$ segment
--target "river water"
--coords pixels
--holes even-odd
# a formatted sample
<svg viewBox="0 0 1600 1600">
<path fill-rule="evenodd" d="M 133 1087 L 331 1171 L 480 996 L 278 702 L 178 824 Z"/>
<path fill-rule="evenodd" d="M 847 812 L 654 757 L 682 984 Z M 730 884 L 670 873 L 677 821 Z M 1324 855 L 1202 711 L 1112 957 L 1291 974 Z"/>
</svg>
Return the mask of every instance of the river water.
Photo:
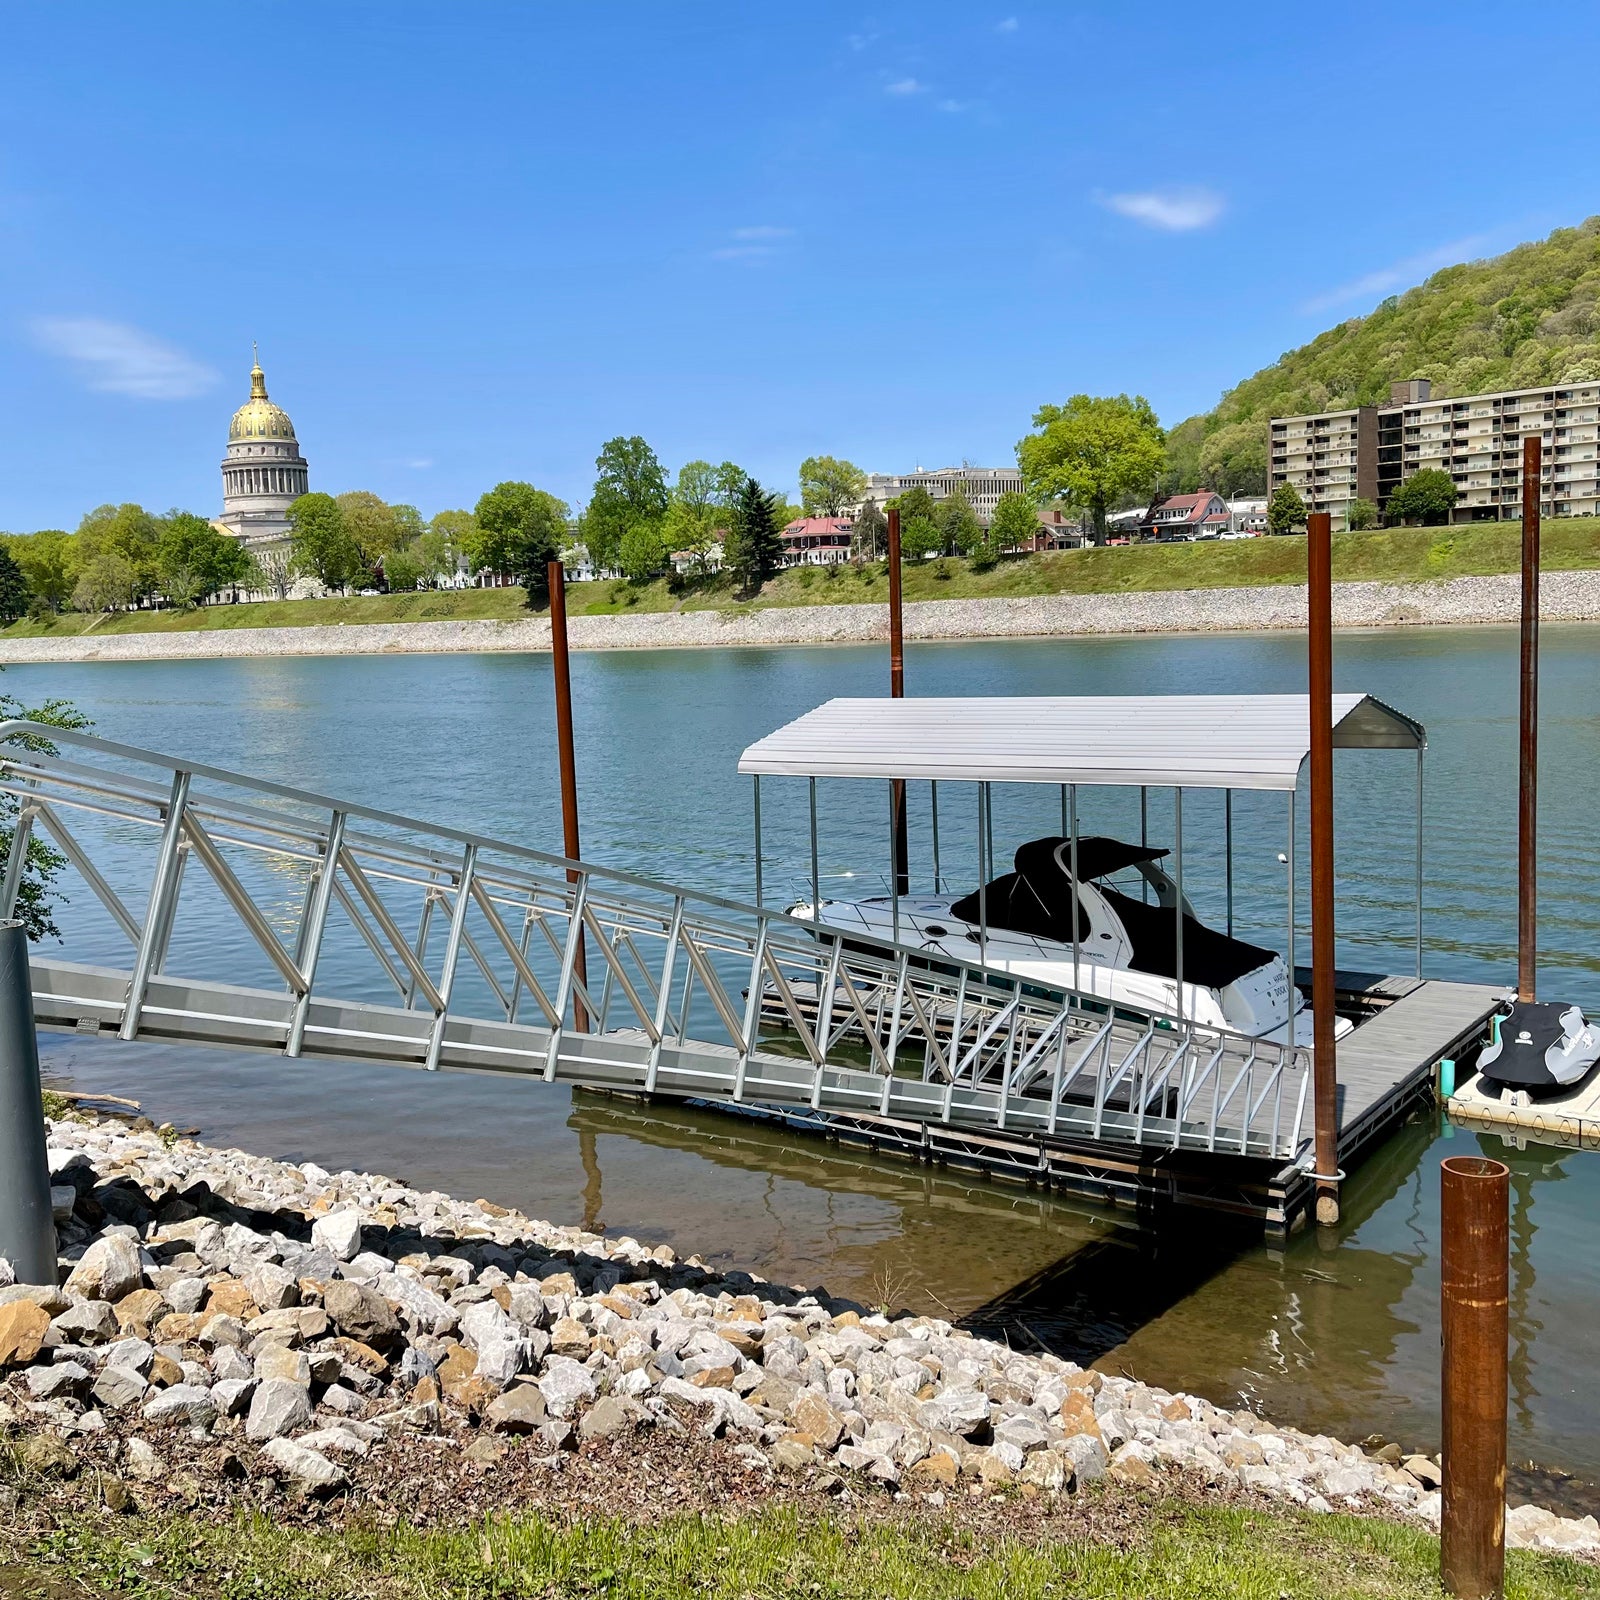
<svg viewBox="0 0 1600 1600">
<path fill-rule="evenodd" d="M 1153 1239 L 1114 1213 L 784 1137 L 707 1112 L 624 1107 L 541 1085 L 47 1037 L 46 1071 L 63 1084 L 137 1097 L 150 1114 L 265 1154 L 381 1169 L 423 1186 L 491 1197 L 552 1220 L 605 1228 L 862 1300 L 936 1309 L 1050 1348 L 1349 1438 L 1373 1432 L 1431 1449 L 1438 1436 L 1438 1160 L 1482 1147 L 1513 1167 L 1512 1456 L 1576 1478 L 1540 1494 L 1592 1507 L 1600 1474 L 1600 1389 L 1593 1370 L 1600 1313 L 1600 1158 L 1454 1133 L 1429 1114 L 1404 1129 L 1347 1185 L 1345 1224 L 1275 1251 L 1233 1237 L 1212 1219 Z M 549 657 L 496 655 L 25 666 L 7 669 L 3 687 L 27 702 L 70 697 L 108 737 L 554 850 L 560 840 Z M 883 692 L 886 654 L 868 647 L 587 654 L 573 661 L 586 858 L 749 897 L 753 873 L 749 785 L 733 769 L 744 745 L 830 696 Z M 1427 724 L 1425 970 L 1436 977 L 1509 982 L 1515 931 L 1516 634 L 1510 628 L 1339 635 L 1335 686 L 1373 693 Z M 1544 630 L 1541 881 L 1541 992 L 1600 1010 L 1600 844 L 1591 820 L 1600 777 L 1600 628 L 1569 626 Z M 1170 637 L 910 646 L 907 677 L 913 694 L 1082 694 L 1303 690 L 1303 646 L 1291 636 Z M 1338 758 L 1340 963 L 1372 970 L 1412 970 L 1415 768 L 1409 756 L 1347 751 Z M 1236 930 L 1282 948 L 1286 936 L 1283 798 L 1239 795 L 1235 808 Z M 822 872 L 840 893 L 847 873 L 873 882 L 887 861 L 887 801 L 880 785 L 821 784 Z M 768 781 L 762 797 L 769 894 L 782 894 L 808 871 L 804 784 Z M 1187 887 L 1203 918 L 1222 917 L 1221 800 L 1190 794 L 1183 810 Z M 1054 792 L 996 791 L 996 858 L 1059 822 Z M 975 859 L 972 794 L 940 788 L 944 872 L 969 882 Z M 1138 836 L 1134 795 L 1083 791 L 1082 828 Z M 912 858 L 925 871 L 929 845 L 925 796 L 912 795 Z M 1151 792 L 1150 837 L 1170 843 L 1170 799 Z"/>
</svg>

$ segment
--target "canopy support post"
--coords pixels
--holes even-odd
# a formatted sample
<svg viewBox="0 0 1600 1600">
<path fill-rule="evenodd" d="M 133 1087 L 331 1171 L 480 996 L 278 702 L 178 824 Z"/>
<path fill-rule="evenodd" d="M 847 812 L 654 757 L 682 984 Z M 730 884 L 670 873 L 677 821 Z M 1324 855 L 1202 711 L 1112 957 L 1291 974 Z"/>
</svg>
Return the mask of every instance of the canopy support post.
<svg viewBox="0 0 1600 1600">
<path fill-rule="evenodd" d="M 1233 824 L 1232 791 L 1229 787 L 1224 792 L 1226 903 L 1226 930 L 1229 937 L 1233 937 L 1234 929 L 1233 858 Z"/>
<path fill-rule="evenodd" d="M 1182 815 L 1182 787 L 1178 785 L 1175 789 L 1175 850 L 1176 872 L 1175 916 L 1176 920 L 1175 959 L 1177 1007 L 1180 1022 L 1185 1016 L 1183 989 L 1184 977 L 1183 920 L 1184 897 Z"/>
<path fill-rule="evenodd" d="M 932 852 L 934 891 L 936 895 L 942 892 L 938 820 L 937 780 L 930 780 L 930 808 L 932 839 Z"/>
<path fill-rule="evenodd" d="M 1061 830 L 1063 834 L 1069 834 L 1069 807 L 1068 784 L 1061 784 Z"/>
<path fill-rule="evenodd" d="M 760 775 L 756 773 L 753 777 L 753 815 L 755 882 L 755 902 L 757 907 L 761 907 L 763 896 L 763 878 Z"/>
<path fill-rule="evenodd" d="M 1285 1046 L 1293 1046 L 1295 1028 L 1293 1003 L 1297 992 L 1296 975 L 1296 812 L 1297 790 L 1290 790 L 1288 797 L 1287 887 L 1288 901 L 1287 962 L 1289 990 L 1287 1000 L 1289 1013 L 1285 1026 Z"/>
<path fill-rule="evenodd" d="M 903 780 L 891 780 L 889 788 L 889 820 L 891 849 L 897 851 L 901 836 L 901 826 L 904 820 L 904 797 Z M 892 936 L 895 943 L 899 942 L 900 934 L 899 925 L 901 888 L 901 877 L 898 860 L 892 876 L 891 897 L 892 923 Z"/>
<path fill-rule="evenodd" d="M 814 776 L 808 779 L 809 791 L 810 856 L 813 923 L 820 923 L 820 881 L 818 839 L 817 781 Z"/>
<path fill-rule="evenodd" d="M 1415 933 L 1415 971 L 1418 978 L 1422 978 L 1423 958 L 1423 852 L 1424 844 L 1423 799 L 1424 791 L 1423 748 L 1420 744 L 1417 749 L 1415 899 L 1416 924 Z"/>
<path fill-rule="evenodd" d="M 1141 848 L 1148 847 L 1148 791 L 1146 786 L 1141 785 L 1139 793 L 1140 797 L 1140 840 Z M 1141 871 L 1141 902 L 1148 904 L 1149 882 Z"/>
<path fill-rule="evenodd" d="M 1071 784 L 1070 789 L 1069 829 L 1070 872 L 1073 892 L 1072 921 L 1072 934 L 1074 981 L 1074 989 L 1081 989 L 1080 962 L 1080 940 L 1079 923 L 1081 912 L 1081 900 L 1078 871 L 1077 784 Z"/>
<path fill-rule="evenodd" d="M 987 831 L 989 795 L 989 783 L 980 781 L 978 788 L 978 838 L 979 888 L 978 892 L 980 965 L 986 966 L 987 906 L 987 881 L 985 840 Z"/>
</svg>

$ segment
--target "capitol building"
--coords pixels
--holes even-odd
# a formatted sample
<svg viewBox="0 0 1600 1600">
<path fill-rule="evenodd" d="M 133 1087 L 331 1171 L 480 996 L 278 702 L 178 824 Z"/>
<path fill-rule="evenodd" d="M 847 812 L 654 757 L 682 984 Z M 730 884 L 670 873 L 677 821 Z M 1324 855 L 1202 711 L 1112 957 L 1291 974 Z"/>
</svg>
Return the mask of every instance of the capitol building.
<svg viewBox="0 0 1600 1600">
<path fill-rule="evenodd" d="M 230 425 L 226 457 L 221 467 L 223 482 L 223 510 L 215 525 L 239 539 L 248 549 L 260 553 L 287 540 L 290 531 L 289 506 L 308 489 L 308 466 L 300 451 L 289 415 L 268 398 L 263 370 L 257 358 L 250 373 L 250 398 L 234 414 Z"/>
</svg>

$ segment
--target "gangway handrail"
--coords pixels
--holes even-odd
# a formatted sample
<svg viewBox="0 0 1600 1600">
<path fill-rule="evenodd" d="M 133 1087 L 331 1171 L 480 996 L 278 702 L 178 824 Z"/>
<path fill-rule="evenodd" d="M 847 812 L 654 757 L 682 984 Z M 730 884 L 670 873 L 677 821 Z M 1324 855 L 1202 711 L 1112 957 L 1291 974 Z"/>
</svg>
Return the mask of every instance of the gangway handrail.
<svg viewBox="0 0 1600 1600">
<path fill-rule="evenodd" d="M 864 938 L 777 910 L 84 733 L 16 719 L 0 723 L 0 790 L 18 803 L 0 916 L 16 907 L 31 828 L 37 819 L 135 952 L 127 969 L 38 957 L 35 1008 L 44 1026 L 111 1026 L 121 1037 L 186 1039 L 342 1060 L 356 1054 L 418 1066 L 517 1071 L 553 1080 L 729 1100 L 781 1103 L 992 1130 L 1198 1149 L 1223 1147 L 1278 1159 L 1300 1147 L 1304 1100 L 1305 1051 L 1049 983 L 885 939 Z M 194 906 L 196 881 L 219 893 L 283 989 L 222 982 L 233 947 L 216 940 L 202 948 L 203 977 L 181 977 L 168 968 L 181 907 Z M 1180 1090 L 1173 1117 L 1152 1112 L 1154 1086 L 1167 1084 L 1201 1038 L 1214 1050 L 1208 1072 L 1243 1057 L 1232 1088 L 1202 1124 L 1185 1122 L 1197 1094 Z M 354 927 L 363 976 L 398 990 L 399 1005 L 337 995 L 327 956 L 335 909 Z M 144 904 L 116 883 L 132 825 L 159 842 Z M 1293 1129 L 1278 1128 L 1285 1074 L 1302 1077 Z M 580 942 L 597 948 L 598 999 L 576 957 Z M 104 856 L 73 832 L 85 821 L 107 833 Z M 1256 1123 L 1274 1086 L 1278 1092 L 1270 1133 Z M 1248 1086 L 1231 1124 L 1218 1126 L 1242 1082 Z M 443 935 L 442 959 L 428 950 L 435 919 Z M 1128 1112 L 1109 1102 L 1126 1079 Z M 922 1057 L 915 1076 L 908 1075 L 907 1051 Z"/>
</svg>

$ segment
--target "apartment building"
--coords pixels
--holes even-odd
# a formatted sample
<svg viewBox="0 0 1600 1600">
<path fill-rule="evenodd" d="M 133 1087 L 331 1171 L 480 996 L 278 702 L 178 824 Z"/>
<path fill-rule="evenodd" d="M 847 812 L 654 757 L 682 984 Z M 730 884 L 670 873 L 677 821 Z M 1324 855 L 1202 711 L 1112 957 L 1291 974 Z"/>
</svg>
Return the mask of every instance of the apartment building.
<svg viewBox="0 0 1600 1600">
<path fill-rule="evenodd" d="M 1269 428 L 1269 493 L 1284 483 L 1293 484 L 1310 509 L 1328 511 L 1339 528 L 1347 525 L 1350 502 L 1363 497 L 1384 508 L 1391 492 L 1413 473 L 1426 467 L 1449 472 L 1459 489 L 1452 520 L 1458 523 L 1519 518 L 1523 438 L 1535 434 L 1544 440 L 1542 512 L 1546 516 L 1576 517 L 1600 515 L 1600 383 L 1593 382 L 1435 400 L 1428 380 L 1414 379 L 1392 384 L 1389 404 L 1306 416 L 1270 419 Z"/>
<path fill-rule="evenodd" d="M 959 488 L 965 493 L 980 523 L 988 527 L 1000 496 L 1006 492 L 1022 492 L 1022 476 L 1018 467 L 991 469 L 964 466 L 924 471 L 920 469 L 906 474 L 869 474 L 867 493 L 879 506 L 914 487 L 924 487 L 935 501 L 947 499 Z"/>
</svg>

